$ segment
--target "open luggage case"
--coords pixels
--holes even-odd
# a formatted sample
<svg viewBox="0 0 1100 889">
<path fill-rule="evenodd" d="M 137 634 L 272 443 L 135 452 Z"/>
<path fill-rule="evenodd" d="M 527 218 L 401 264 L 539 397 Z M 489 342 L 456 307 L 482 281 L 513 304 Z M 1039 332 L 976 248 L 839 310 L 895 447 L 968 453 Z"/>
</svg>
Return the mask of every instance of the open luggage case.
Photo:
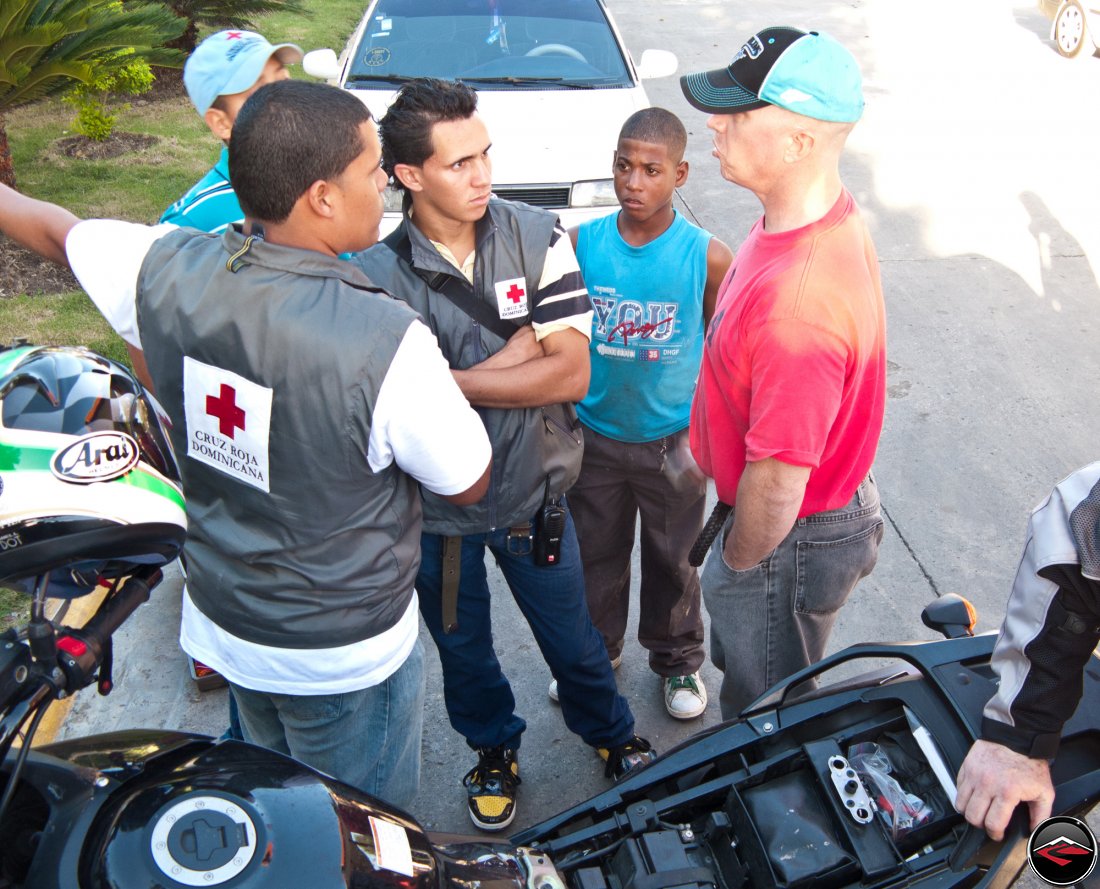
<svg viewBox="0 0 1100 889">
<path fill-rule="evenodd" d="M 968 827 L 953 807 L 955 775 L 979 728 L 982 708 L 995 689 L 989 661 L 994 635 L 928 643 L 855 646 L 823 660 L 776 687 L 734 720 L 693 738 L 619 785 L 511 838 L 546 854 L 568 889 L 791 889 L 906 886 L 932 888 L 1010 885 L 1026 862 L 1026 825 L 1018 812 L 1004 843 L 985 843 L 985 834 Z M 1053 775 L 1058 792 L 1055 812 L 1083 811 L 1096 801 L 1100 767 L 1100 740 L 1093 725 L 1100 708 L 1100 669 L 1089 667 L 1083 701 L 1067 729 Z M 890 658 L 891 666 L 818 690 L 803 683 L 843 663 L 864 658 Z"/>
</svg>

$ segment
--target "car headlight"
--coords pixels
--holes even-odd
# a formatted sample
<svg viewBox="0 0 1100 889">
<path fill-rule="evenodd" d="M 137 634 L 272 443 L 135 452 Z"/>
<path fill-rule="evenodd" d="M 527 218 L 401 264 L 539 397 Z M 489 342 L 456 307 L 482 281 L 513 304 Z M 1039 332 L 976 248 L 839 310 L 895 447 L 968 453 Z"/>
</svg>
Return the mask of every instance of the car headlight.
<svg viewBox="0 0 1100 889">
<path fill-rule="evenodd" d="M 618 204 L 612 179 L 603 179 L 577 182 L 572 186 L 570 205 L 574 207 L 589 207 L 614 206 Z"/>
<path fill-rule="evenodd" d="M 400 213 L 402 209 L 404 190 L 388 186 L 383 192 L 384 208 L 384 212 L 393 212 Z"/>
</svg>

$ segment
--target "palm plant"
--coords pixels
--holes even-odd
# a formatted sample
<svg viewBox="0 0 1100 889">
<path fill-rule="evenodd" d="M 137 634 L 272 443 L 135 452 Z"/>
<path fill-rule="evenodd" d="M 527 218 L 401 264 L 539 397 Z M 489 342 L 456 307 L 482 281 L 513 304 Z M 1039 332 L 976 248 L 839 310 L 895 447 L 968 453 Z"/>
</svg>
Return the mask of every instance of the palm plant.
<svg viewBox="0 0 1100 889">
<path fill-rule="evenodd" d="M 256 30 L 255 19 L 274 12 L 288 12 L 307 15 L 310 11 L 298 0 L 155 0 L 187 22 L 183 33 L 168 45 L 188 54 L 195 49 L 198 41 L 198 31 L 201 26 L 219 29 L 235 28 Z"/>
<path fill-rule="evenodd" d="M 66 91 L 76 83 L 88 83 L 108 70 L 130 64 L 136 59 L 163 66 L 179 66 L 184 58 L 180 52 L 165 47 L 183 31 L 183 23 L 160 5 L 112 0 L 4 0 L 0 5 L 0 182 L 14 186 L 15 178 L 6 131 L 5 114 L 16 107 Z"/>
</svg>

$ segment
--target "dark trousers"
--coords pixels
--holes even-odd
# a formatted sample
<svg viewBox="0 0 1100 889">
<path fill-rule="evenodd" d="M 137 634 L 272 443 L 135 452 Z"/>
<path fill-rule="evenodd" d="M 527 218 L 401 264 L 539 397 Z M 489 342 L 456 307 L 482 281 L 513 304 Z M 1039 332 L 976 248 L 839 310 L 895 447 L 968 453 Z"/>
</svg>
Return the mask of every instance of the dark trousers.
<svg viewBox="0 0 1100 889">
<path fill-rule="evenodd" d="M 639 513 L 641 518 L 639 643 L 648 651 L 651 670 L 664 677 L 690 674 L 698 670 L 704 659 L 704 632 L 699 581 L 696 569 L 687 564 L 688 553 L 703 524 L 706 491 L 705 479 L 690 456 L 687 429 L 652 442 L 623 444 L 584 426 L 585 449 L 581 473 L 568 498 L 577 526 L 589 611 L 613 660 L 622 653 L 630 606 L 631 556 Z"/>
</svg>

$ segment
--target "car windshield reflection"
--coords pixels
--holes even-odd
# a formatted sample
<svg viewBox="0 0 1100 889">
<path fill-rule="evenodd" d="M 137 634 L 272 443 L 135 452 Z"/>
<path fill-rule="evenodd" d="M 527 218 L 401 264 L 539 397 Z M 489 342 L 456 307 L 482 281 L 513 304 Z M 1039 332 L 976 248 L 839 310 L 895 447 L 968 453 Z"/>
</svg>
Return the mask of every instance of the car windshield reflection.
<svg viewBox="0 0 1100 889">
<path fill-rule="evenodd" d="M 481 89 L 566 89 L 580 86 L 631 87 L 629 72 L 603 12 L 595 0 L 566 0 L 549 4 L 539 0 L 380 0 L 353 58 L 347 82 L 390 84 L 412 77 L 431 76 L 468 80 Z"/>
</svg>

